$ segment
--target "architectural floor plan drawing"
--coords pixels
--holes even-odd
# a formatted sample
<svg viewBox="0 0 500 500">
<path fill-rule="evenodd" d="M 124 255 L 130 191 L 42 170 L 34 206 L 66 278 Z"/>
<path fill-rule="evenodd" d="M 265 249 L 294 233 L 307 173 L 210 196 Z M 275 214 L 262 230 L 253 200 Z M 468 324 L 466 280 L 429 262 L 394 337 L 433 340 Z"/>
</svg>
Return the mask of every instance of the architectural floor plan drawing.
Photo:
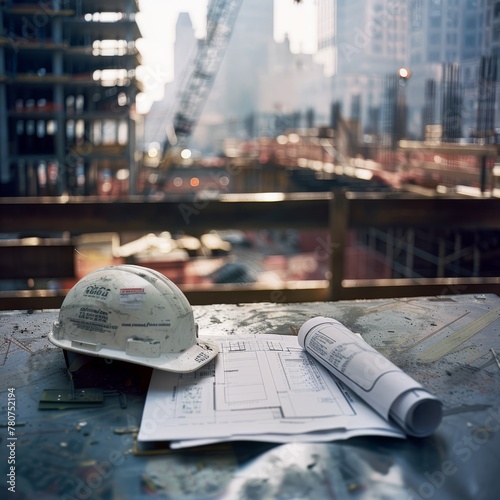
<svg viewBox="0 0 500 500">
<path fill-rule="evenodd" d="M 237 342 L 221 342 L 223 350 L 215 371 L 215 410 L 244 410 L 269 407 L 279 408 L 282 417 L 298 418 L 326 416 L 345 416 L 354 414 L 352 407 L 347 399 L 340 393 L 336 381 L 323 373 L 317 363 L 298 346 L 294 347 L 286 346 L 285 342 L 241 340 Z"/>
<path fill-rule="evenodd" d="M 404 436 L 395 425 L 386 421 L 340 383 L 319 363 L 301 348 L 295 336 L 263 335 L 222 337 L 216 338 L 221 352 L 213 363 L 193 373 L 181 374 L 155 370 L 150 384 L 139 435 L 139 441 L 170 441 L 248 439 L 279 441 L 299 440 L 303 434 L 315 432 L 314 440 L 325 440 L 320 432 L 333 432 L 337 439 L 361 430 L 366 434 L 378 434 L 400 437 Z"/>
</svg>

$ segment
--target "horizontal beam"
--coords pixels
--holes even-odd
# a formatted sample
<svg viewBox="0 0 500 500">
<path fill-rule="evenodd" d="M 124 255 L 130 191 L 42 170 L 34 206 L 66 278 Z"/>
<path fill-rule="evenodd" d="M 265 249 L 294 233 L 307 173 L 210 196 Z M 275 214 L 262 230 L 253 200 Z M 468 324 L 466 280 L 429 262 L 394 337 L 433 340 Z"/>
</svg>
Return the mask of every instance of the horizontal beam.
<svg viewBox="0 0 500 500">
<path fill-rule="evenodd" d="M 379 193 L 346 193 L 348 204 L 348 219 L 347 224 L 349 228 L 388 227 L 392 226 L 440 228 L 444 229 L 452 227 L 457 228 L 486 229 L 500 228 L 500 198 L 430 197 L 414 196 L 390 196 Z"/>
<path fill-rule="evenodd" d="M 492 293 L 500 295 L 500 278 L 424 278 L 416 279 L 343 280 L 341 291 L 331 297 L 327 281 L 304 281 L 288 283 L 284 286 L 275 288 L 259 284 L 231 285 L 217 285 L 203 286 L 179 285 L 191 305 L 228 304 L 263 302 L 288 303 L 340 300 L 377 299 L 400 297 L 433 296 L 471 293 L 484 294 Z M 68 291 L 36 290 L 23 290 L 19 291 L 0 292 L 0 310 L 18 310 L 59 309 Z"/>
<path fill-rule="evenodd" d="M 307 281 L 288 282 L 281 287 L 274 287 L 261 284 L 228 285 L 214 284 L 207 286 L 199 286 L 179 285 L 191 305 L 205 305 L 221 303 L 231 304 L 261 302 L 288 303 L 325 301 L 329 299 L 329 290 L 328 281 L 323 280 Z M 21 290 L 5 292 L 0 291 L 0 310 L 59 309 L 68 291 L 62 290 L 57 291 L 47 290 Z"/>
<path fill-rule="evenodd" d="M 0 291 L 0 310 L 30 310 L 53 309 L 59 309 L 65 297 L 66 293 L 67 292 L 50 290 L 19 290 L 15 291 Z"/>
<path fill-rule="evenodd" d="M 330 193 L 306 194 L 259 193 L 252 195 L 220 195 L 213 199 L 207 193 L 192 197 L 172 198 L 160 201 L 133 197 L 127 200 L 109 201 L 89 197 L 75 198 L 0 198 L 0 233 L 38 232 L 69 233 L 116 232 L 183 231 L 188 233 L 213 229 L 221 229 L 324 228 L 328 227 L 328 202 L 331 197 Z"/>
<path fill-rule="evenodd" d="M 488 294 L 492 293 L 500 296 L 500 277 L 475 277 L 465 278 L 459 277 L 457 278 L 422 278 L 414 279 L 410 278 L 384 279 L 342 280 L 342 287 L 337 297 L 332 297 L 331 300 L 347 300 L 388 298 L 462 294 Z"/>
<path fill-rule="evenodd" d="M 400 150 L 404 152 L 433 153 L 437 154 L 458 155 L 484 157 L 496 158 L 498 154 L 498 149 L 496 145 L 463 144 L 435 143 L 417 141 L 401 140 L 398 145 Z"/>
<path fill-rule="evenodd" d="M 329 224 L 328 217 L 328 203 L 332 196 L 330 193 L 302 194 L 261 193 L 252 195 L 220 195 L 215 200 L 206 196 L 176 198 L 165 201 L 152 201 L 142 198 L 135 198 L 125 201 L 105 201 L 89 198 L 0 198 L 0 233 L 15 233 L 44 232 L 61 233 L 67 231 L 74 234 L 94 232 L 160 231 L 164 230 L 194 232 L 210 229 L 236 228 L 240 229 L 305 228 L 327 228 Z M 346 193 L 349 203 L 348 226 L 352 228 L 400 226 L 409 227 L 427 227 L 500 228 L 500 198 L 430 197 L 381 193 Z"/>
<path fill-rule="evenodd" d="M 326 280 L 310 280 L 306 281 L 288 281 L 280 286 L 272 285 L 266 285 L 262 283 L 252 284 L 211 284 L 206 286 L 194 285 L 180 285 L 180 287 L 192 305 L 206 305 L 218 303 L 229 303 L 234 304 L 243 303 L 264 302 L 287 303 L 325 301 L 329 300 L 329 282 Z"/>
</svg>

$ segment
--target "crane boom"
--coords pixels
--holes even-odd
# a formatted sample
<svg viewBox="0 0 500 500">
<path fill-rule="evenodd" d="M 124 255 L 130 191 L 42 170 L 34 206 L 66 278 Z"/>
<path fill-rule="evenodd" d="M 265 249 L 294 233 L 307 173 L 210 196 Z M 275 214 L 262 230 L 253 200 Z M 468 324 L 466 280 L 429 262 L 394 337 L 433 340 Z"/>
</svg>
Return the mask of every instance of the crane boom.
<svg viewBox="0 0 500 500">
<path fill-rule="evenodd" d="M 174 141 L 167 139 L 163 149 L 164 156 L 173 145 L 181 148 L 186 147 L 190 136 L 198 120 L 214 81 L 225 53 L 242 0 L 210 0 L 207 11 L 207 30 L 206 37 L 199 41 L 198 48 L 193 65 L 191 67 L 180 93 L 173 119 Z"/>
</svg>

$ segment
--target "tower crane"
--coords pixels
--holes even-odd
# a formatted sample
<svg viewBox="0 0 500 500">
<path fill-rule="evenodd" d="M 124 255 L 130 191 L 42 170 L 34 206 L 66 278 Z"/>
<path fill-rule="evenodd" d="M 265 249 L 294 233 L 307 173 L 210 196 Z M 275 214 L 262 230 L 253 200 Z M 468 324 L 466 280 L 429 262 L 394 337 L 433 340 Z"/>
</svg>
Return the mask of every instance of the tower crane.
<svg viewBox="0 0 500 500">
<path fill-rule="evenodd" d="M 197 122 L 217 74 L 231 36 L 239 8 L 243 0 L 210 0 L 207 11 L 207 28 L 206 37 L 199 42 L 197 53 L 181 89 L 176 108 L 174 112 L 172 126 L 163 147 L 163 161 L 165 162 L 173 146 L 182 149 L 186 147 L 190 136 Z"/>
<path fill-rule="evenodd" d="M 174 145 L 177 149 L 184 149 L 199 118 L 220 66 L 230 39 L 238 12 L 243 0 L 209 0 L 207 11 L 207 29 L 206 37 L 199 42 L 195 58 L 185 79 L 176 104 L 176 109 L 173 114 L 173 122 L 162 149 L 163 164 L 168 164 L 168 158 Z M 302 0 L 294 0 L 296 4 Z"/>
</svg>

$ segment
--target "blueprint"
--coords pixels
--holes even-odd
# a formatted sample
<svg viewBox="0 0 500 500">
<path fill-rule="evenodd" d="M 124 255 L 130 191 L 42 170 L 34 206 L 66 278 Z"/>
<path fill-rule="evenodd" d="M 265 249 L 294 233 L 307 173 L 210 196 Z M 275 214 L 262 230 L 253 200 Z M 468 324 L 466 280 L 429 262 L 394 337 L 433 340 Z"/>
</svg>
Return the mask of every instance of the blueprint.
<svg viewBox="0 0 500 500">
<path fill-rule="evenodd" d="M 343 382 L 383 417 L 397 422 L 406 434 L 416 437 L 427 437 L 435 431 L 442 419 L 442 403 L 419 383 L 400 369 L 363 340 L 334 318 L 316 317 L 305 322 L 299 330 L 298 341 L 301 346 L 324 366 L 339 380 Z"/>
<path fill-rule="evenodd" d="M 188 446 L 208 442 L 241 439 L 278 442 L 297 441 L 323 441 L 370 434 L 399 437 L 405 437 L 398 427 L 386 420 L 350 391 L 316 360 L 300 347 L 296 336 L 262 335 L 211 337 L 218 343 L 220 351 L 215 361 L 192 373 L 177 373 L 155 370 L 150 383 L 138 439 L 142 441 L 172 441 L 172 447 Z"/>
</svg>

